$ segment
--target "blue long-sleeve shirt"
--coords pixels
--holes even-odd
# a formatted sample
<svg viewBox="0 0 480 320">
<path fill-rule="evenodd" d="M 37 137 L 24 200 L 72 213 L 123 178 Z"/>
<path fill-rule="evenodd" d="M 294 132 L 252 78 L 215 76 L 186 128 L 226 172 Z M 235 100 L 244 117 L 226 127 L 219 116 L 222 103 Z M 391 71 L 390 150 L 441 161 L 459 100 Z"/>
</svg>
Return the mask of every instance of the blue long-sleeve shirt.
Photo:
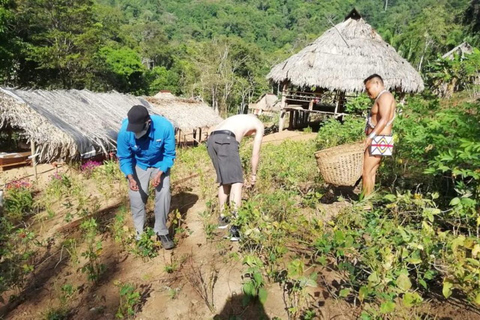
<svg viewBox="0 0 480 320">
<path fill-rule="evenodd" d="M 145 170 L 150 167 L 158 168 L 163 172 L 167 172 L 173 165 L 176 154 L 175 149 L 175 133 L 173 125 L 169 121 L 163 117 L 158 115 L 150 115 L 151 121 L 150 129 L 147 135 L 139 139 L 135 139 L 135 134 L 126 130 L 128 123 L 128 119 L 123 120 L 122 125 L 117 138 L 117 156 L 120 162 L 120 169 L 126 175 L 133 174 L 135 165 Z"/>
</svg>

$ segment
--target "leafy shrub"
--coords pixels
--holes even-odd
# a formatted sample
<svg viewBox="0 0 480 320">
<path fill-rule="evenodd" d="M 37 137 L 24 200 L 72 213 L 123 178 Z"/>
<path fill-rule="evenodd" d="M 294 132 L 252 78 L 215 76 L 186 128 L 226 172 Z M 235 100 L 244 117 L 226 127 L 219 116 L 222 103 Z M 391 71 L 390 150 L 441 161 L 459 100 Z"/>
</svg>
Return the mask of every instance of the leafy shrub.
<svg viewBox="0 0 480 320">
<path fill-rule="evenodd" d="M 320 182 L 314 154 L 316 150 L 314 141 L 297 142 L 293 141 L 285 141 L 278 145 L 265 145 L 261 152 L 261 159 L 257 176 L 257 183 L 256 187 L 259 193 L 269 193 L 272 186 L 288 190 L 304 191 L 306 187 L 314 185 Z M 241 158 L 246 170 L 246 177 L 251 169 L 250 163 L 251 155 L 251 146 L 242 146 L 241 151 Z"/>
<path fill-rule="evenodd" d="M 372 104 L 372 100 L 369 98 L 367 94 L 363 93 L 364 94 L 361 94 L 356 97 L 348 99 L 346 104 L 345 107 L 346 112 L 350 114 L 357 114 L 362 115 L 367 112 L 368 112 Z"/>
<path fill-rule="evenodd" d="M 333 118 L 327 119 L 320 129 L 317 136 L 317 149 L 323 149 L 357 141 L 364 139 L 365 119 L 357 116 L 345 116 L 343 123 Z"/>
<path fill-rule="evenodd" d="M 33 192 L 33 188 L 30 182 L 23 180 L 17 180 L 6 184 L 5 204 L 4 208 L 7 216 L 12 222 L 16 222 L 21 221 L 23 217 L 33 213 L 34 205 Z"/>
</svg>

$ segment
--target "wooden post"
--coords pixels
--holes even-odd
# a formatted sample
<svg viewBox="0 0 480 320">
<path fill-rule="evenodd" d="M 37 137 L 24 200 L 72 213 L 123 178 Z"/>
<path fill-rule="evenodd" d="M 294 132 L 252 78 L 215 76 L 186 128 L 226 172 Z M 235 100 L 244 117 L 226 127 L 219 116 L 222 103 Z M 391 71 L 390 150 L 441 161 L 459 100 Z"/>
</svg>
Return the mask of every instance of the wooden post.
<svg viewBox="0 0 480 320">
<path fill-rule="evenodd" d="M 200 126 L 199 131 L 199 140 L 198 140 L 200 144 L 202 141 L 202 129 Z"/>
<path fill-rule="evenodd" d="M 32 159 L 31 157 L 32 163 L 32 165 L 34 169 L 34 176 L 36 182 L 37 180 L 37 169 L 36 152 L 35 144 L 32 138 L 31 143 L 31 153 Z"/>
<path fill-rule="evenodd" d="M 194 140 L 193 142 L 193 146 L 196 146 L 194 147 L 198 146 L 197 137 L 197 131 L 195 128 L 193 131 L 193 140 Z"/>
<path fill-rule="evenodd" d="M 286 82 L 283 86 L 281 102 L 281 108 L 279 122 L 279 132 L 283 131 L 285 119 L 285 113 L 284 109 L 286 106 L 287 85 L 287 83 Z"/>
</svg>

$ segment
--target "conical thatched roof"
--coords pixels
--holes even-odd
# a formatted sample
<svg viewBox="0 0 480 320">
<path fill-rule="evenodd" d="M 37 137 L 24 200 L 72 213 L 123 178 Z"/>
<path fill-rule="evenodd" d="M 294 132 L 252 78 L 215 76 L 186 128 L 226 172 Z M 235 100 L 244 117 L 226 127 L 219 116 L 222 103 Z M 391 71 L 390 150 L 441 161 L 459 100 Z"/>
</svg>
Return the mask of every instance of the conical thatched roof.
<svg viewBox="0 0 480 320">
<path fill-rule="evenodd" d="M 141 104 L 147 107 L 151 113 L 156 113 L 144 99 L 115 92 L 107 93 L 96 93 L 85 90 L 54 90 L 56 91 L 6 89 L 0 88 L 0 129 L 8 124 L 13 127 L 22 129 L 25 138 L 36 143 L 40 163 L 57 159 L 76 159 L 82 154 L 89 153 L 93 151 L 106 152 L 116 149 L 116 138 L 122 121 L 126 116 L 129 109 L 136 104 Z"/>
<path fill-rule="evenodd" d="M 387 88 L 399 89 L 403 92 L 418 92 L 424 89 L 423 81 L 419 73 L 388 44 L 381 37 L 372 27 L 363 20 L 355 9 L 347 17 L 345 21 L 328 30 L 320 37 L 299 52 L 273 68 L 267 76 L 273 82 L 283 82 L 287 81 L 294 85 L 302 87 L 317 87 L 347 92 L 364 91 L 363 80 L 372 74 L 378 74 L 383 77 Z"/>
<path fill-rule="evenodd" d="M 210 127 L 218 124 L 223 120 L 213 109 L 204 102 L 193 99 L 188 99 L 177 97 L 167 92 L 162 92 L 152 97 L 146 98 L 156 112 L 169 119 L 175 126 L 183 131 L 193 131 L 193 129 Z"/>
</svg>

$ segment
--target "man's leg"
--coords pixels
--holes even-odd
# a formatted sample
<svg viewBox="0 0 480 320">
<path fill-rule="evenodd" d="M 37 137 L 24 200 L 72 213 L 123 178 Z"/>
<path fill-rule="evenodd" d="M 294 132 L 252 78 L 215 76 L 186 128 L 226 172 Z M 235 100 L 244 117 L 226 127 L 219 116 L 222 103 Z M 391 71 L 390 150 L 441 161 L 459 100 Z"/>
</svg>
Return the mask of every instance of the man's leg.
<svg viewBox="0 0 480 320">
<path fill-rule="evenodd" d="M 381 156 L 374 156 L 370 155 L 368 147 L 364 154 L 364 160 L 362 176 L 362 192 L 363 196 L 368 196 L 373 192 L 375 185 L 375 180 L 376 172 L 379 166 L 381 160 Z"/>
<path fill-rule="evenodd" d="M 155 188 L 155 208 L 154 206 L 155 220 L 154 231 L 161 242 L 162 246 L 165 250 L 169 250 L 174 248 L 174 243 L 169 235 L 168 229 L 166 225 L 169 211 L 170 209 L 171 196 L 170 189 L 170 173 L 168 170 L 162 177 L 161 183 Z M 152 168 L 152 176 L 157 174 L 159 170 Z"/>
<path fill-rule="evenodd" d="M 157 235 L 168 235 L 169 233 L 167 226 L 166 226 L 168 214 L 170 210 L 171 195 L 170 188 L 170 171 L 166 171 L 168 172 L 162 176 L 161 182 L 155 189 L 155 204 L 154 208 L 155 220 L 154 230 Z M 158 173 L 158 169 L 153 169 L 152 176 L 156 175 Z"/>
<path fill-rule="evenodd" d="M 218 191 L 218 197 L 219 201 L 220 211 L 221 216 L 223 216 L 223 213 L 225 209 L 230 193 L 231 187 L 233 185 L 220 185 Z"/>
<path fill-rule="evenodd" d="M 145 219 L 145 205 L 147 201 L 148 195 L 148 189 L 149 175 L 148 171 L 143 170 L 137 166 L 135 169 L 134 180 L 135 178 L 140 189 L 137 191 L 133 191 L 129 188 L 128 192 L 130 200 L 131 210 L 134 224 L 136 231 L 136 239 L 138 240 L 143 232 L 144 225 Z"/>
<path fill-rule="evenodd" d="M 230 198 L 230 206 L 234 212 L 237 212 L 239 206 L 240 208 L 241 204 L 242 196 L 242 191 L 243 183 L 235 183 L 231 185 Z"/>
</svg>

